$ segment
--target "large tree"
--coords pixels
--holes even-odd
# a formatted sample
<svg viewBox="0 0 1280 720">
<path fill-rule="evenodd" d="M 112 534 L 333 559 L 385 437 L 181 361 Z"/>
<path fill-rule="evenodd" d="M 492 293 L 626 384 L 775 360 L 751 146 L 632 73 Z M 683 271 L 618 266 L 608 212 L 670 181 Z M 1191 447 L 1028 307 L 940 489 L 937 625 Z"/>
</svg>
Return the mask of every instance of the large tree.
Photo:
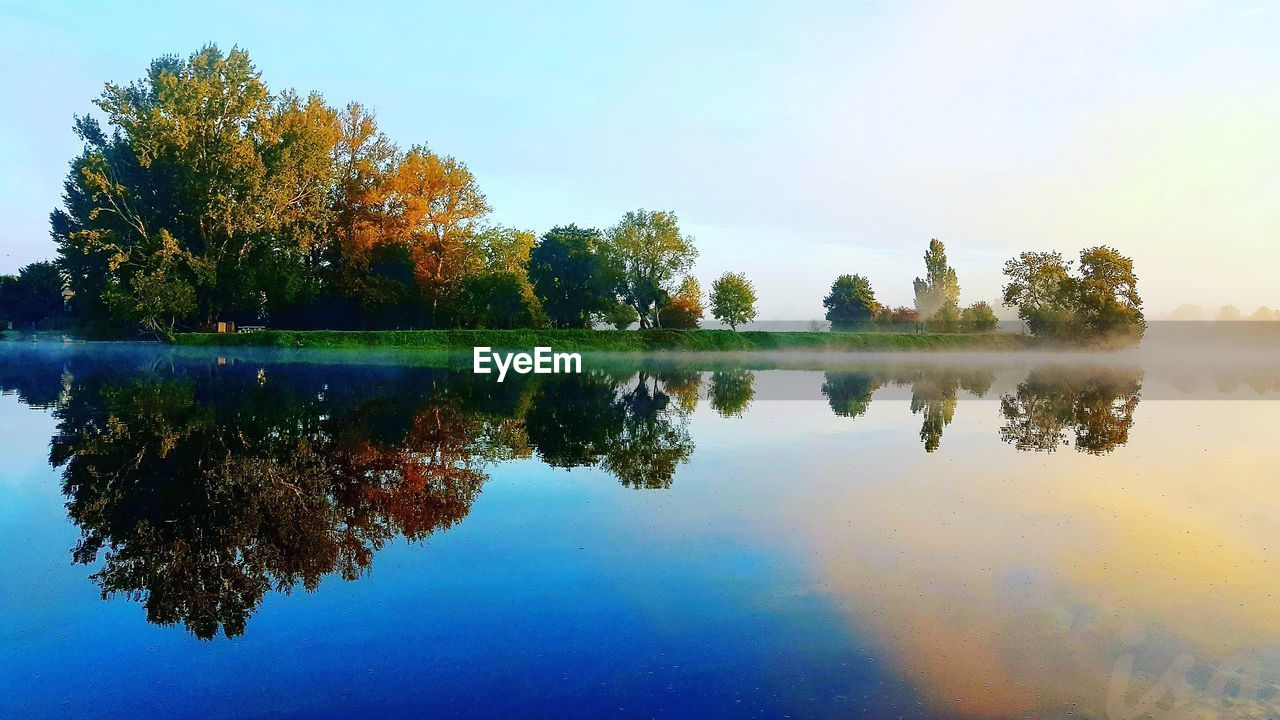
<svg viewBox="0 0 1280 720">
<path fill-rule="evenodd" d="M 932 239 L 924 256 L 926 271 L 925 278 L 916 277 L 913 284 L 916 308 L 922 318 L 927 320 L 940 315 L 946 319 L 953 319 L 958 313 L 958 305 L 960 289 L 956 272 L 948 263 L 943 243 L 936 239 Z"/>
<path fill-rule="evenodd" d="M 48 318 L 61 314 L 64 308 L 64 279 L 56 265 L 48 261 L 33 263 L 23 267 L 16 276 L 0 276 L 0 329 L 6 321 L 17 327 L 34 325 Z"/>
<path fill-rule="evenodd" d="M 77 118 L 75 130 L 85 145 L 66 182 L 63 207 L 53 213 L 52 224 L 71 287 L 93 316 L 110 314 L 110 293 L 129 293 L 161 272 L 167 284 L 195 297 L 193 314 L 175 320 L 207 322 L 230 310 L 258 314 L 279 295 L 300 290 L 295 273 L 327 222 L 328 193 L 333 175 L 331 148 L 337 135 L 336 116 L 317 94 L 304 99 L 290 92 L 273 98 L 244 50 L 224 53 L 211 44 L 184 60 L 172 55 L 155 60 L 144 78 L 126 86 L 108 83 L 96 103 L 112 132 L 105 132 L 95 118 Z"/>
<path fill-rule="evenodd" d="M 823 302 L 826 312 L 826 319 L 832 323 L 834 328 L 869 321 L 879 312 L 880 308 L 868 279 L 860 275 L 845 274 L 838 277 L 833 284 L 830 292 Z"/>
<path fill-rule="evenodd" d="M 1003 303 L 1015 306 L 1033 334 L 1057 337 L 1096 337 L 1106 335 L 1141 336 L 1146 326 L 1132 261 L 1106 245 L 1085 249 L 1080 254 L 1079 274 L 1072 275 L 1071 263 L 1055 252 L 1027 252 L 1005 263 L 1004 272 L 1009 279 L 1003 290 Z"/>
<path fill-rule="evenodd" d="M 607 272 L 600 249 L 601 235 L 596 229 L 581 228 L 572 225 L 555 227 L 543 235 L 530 254 L 528 274 L 536 293 L 551 324 L 559 328 L 589 328 L 593 314 L 605 313 L 614 305 L 613 292 L 614 281 Z"/>
<path fill-rule="evenodd" d="M 414 146 L 402 157 L 389 180 L 390 233 L 388 241 L 408 249 L 417 281 L 426 299 L 426 324 L 435 325 L 442 323 L 441 311 L 461 288 L 462 282 L 474 266 L 471 239 L 481 228 L 480 223 L 490 210 L 487 200 L 466 165 L 451 157 L 439 156 L 424 146 Z"/>
<path fill-rule="evenodd" d="M 659 311 L 673 292 L 675 279 L 691 270 L 698 254 L 691 237 L 680 232 L 676 213 L 667 211 L 647 211 L 642 209 L 626 213 L 621 221 L 606 233 L 602 244 L 607 266 L 617 279 L 617 293 L 620 300 L 635 310 L 642 329 L 656 325 Z"/>
</svg>

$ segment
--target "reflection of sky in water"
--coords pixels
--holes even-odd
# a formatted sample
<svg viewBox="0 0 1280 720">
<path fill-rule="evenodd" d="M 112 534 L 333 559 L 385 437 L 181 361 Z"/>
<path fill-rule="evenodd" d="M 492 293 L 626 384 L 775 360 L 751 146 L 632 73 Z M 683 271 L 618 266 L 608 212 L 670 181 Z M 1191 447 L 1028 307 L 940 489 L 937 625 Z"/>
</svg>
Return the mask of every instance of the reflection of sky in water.
<svg viewBox="0 0 1280 720">
<path fill-rule="evenodd" d="M 378 552 L 368 575 L 352 583 L 326 576 L 316 593 L 268 594 L 241 637 L 201 642 L 179 627 L 150 626 L 135 602 L 101 601 L 85 567 L 68 562 L 79 533 L 66 517 L 57 473 L 46 464 L 52 417 L 1 396 L 0 571 L 1 709 L 22 716 L 155 714 L 207 716 L 487 716 L 499 714 L 593 717 L 1065 716 L 1106 717 L 1115 671 L 1132 661 L 1132 681 L 1110 712 L 1138 706 L 1141 694 L 1188 654 L 1192 692 L 1177 712 L 1244 718 L 1255 705 L 1215 702 L 1215 667 L 1260 662 L 1261 696 L 1270 703 L 1280 645 L 1280 605 L 1274 587 L 1280 516 L 1271 509 L 1280 403 L 1148 400 L 1138 405 L 1126 442 L 1106 454 L 1020 452 L 1001 440 L 1001 403 L 960 392 L 936 450 L 926 454 L 908 391 L 884 386 L 858 417 L 838 417 L 820 394 L 822 371 L 756 371 L 756 398 L 738 417 L 724 418 L 709 404 L 710 372 L 688 426 L 696 448 L 668 490 L 629 490 L 600 468 L 550 469 L 534 458 L 496 465 L 465 520 L 417 545 L 398 540 Z M 774 381 L 807 389 L 808 400 L 767 400 Z"/>
</svg>

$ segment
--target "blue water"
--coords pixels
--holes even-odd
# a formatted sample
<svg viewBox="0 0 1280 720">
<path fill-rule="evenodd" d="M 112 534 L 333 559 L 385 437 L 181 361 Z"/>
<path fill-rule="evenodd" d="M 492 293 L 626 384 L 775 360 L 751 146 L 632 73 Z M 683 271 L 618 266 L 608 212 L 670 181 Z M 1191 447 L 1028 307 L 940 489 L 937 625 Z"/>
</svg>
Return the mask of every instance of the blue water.
<svg viewBox="0 0 1280 720">
<path fill-rule="evenodd" d="M 0 350 L 0 717 L 382 718 L 737 718 L 1103 716 L 1118 657 L 1137 653 L 1133 698 L 1181 652 L 1195 655 L 1198 699 L 1217 662 L 1243 650 L 1264 658 L 1280 646 L 1276 604 L 1263 589 L 1279 520 L 1260 510 L 1240 529 L 1241 503 L 1255 504 L 1275 451 L 1263 441 L 1280 417 L 1273 402 L 1148 401 L 1139 405 L 1142 374 L 1029 376 L 1027 370 L 757 368 L 730 377 L 722 365 L 675 374 L 613 365 L 591 368 L 601 387 L 476 384 L 467 374 L 393 356 L 369 365 L 350 355 L 237 356 L 160 349 L 81 346 Z M 310 467 L 325 484 L 353 479 L 314 468 L 359 467 L 367 444 L 391 455 L 402 446 L 472 458 L 482 480 L 460 518 L 411 541 L 395 528 L 379 543 L 364 536 L 369 560 L 351 580 L 325 564 L 312 591 L 272 570 L 241 631 L 224 624 L 210 634 L 194 621 L 210 588 L 169 563 L 169 553 L 228 529 L 241 509 L 204 505 L 203 470 L 162 460 L 166 453 L 199 452 L 206 471 L 221 460 L 204 443 L 215 434 L 269 465 L 262 476 L 247 473 L 245 514 L 307 492 Z M 256 524 L 216 561 L 228 571 L 283 548 L 307 562 L 308 549 L 288 549 L 295 522 L 336 538 L 380 485 L 360 480 L 331 492 L 342 519 L 286 514 L 289 525 Z M 72 561 L 88 527 L 107 528 L 107 542 L 88 563 Z M 467 441 L 461 451 L 429 432 L 442 411 Z M 148 619 L 148 591 L 179 600 L 177 616 Z M 109 598 L 99 575 L 114 552 L 119 568 L 144 573 L 116 575 Z M 620 442 L 648 448 L 637 462 L 673 473 L 635 471 Z M 1240 571 L 1260 587 L 1223 596 Z M 414 467 L 412 454 L 397 455 L 395 485 Z M 148 545 L 145 522 L 179 543 Z M 604 425 L 611 427 L 588 451 L 576 445 Z M 50 464 L 51 440 L 76 459 Z M 180 394 L 152 402 L 146 393 L 167 388 Z M 594 402 L 614 410 L 575 418 Z M 321 447 L 319 466 L 303 457 Z"/>
</svg>

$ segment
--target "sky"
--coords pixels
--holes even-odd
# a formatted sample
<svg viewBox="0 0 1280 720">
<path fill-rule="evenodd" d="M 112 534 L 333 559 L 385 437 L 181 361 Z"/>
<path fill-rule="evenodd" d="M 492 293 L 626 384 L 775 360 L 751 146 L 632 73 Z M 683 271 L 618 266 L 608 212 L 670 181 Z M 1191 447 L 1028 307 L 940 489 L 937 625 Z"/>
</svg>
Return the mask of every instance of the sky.
<svg viewBox="0 0 1280 720">
<path fill-rule="evenodd" d="M 1057 250 L 1072 258 L 1084 247 L 1108 243 L 1134 258 L 1149 316 L 1183 305 L 1280 306 L 1280 0 L 1197 2 L 982 2 L 288 3 L 54 2 L 0 4 L 0 274 L 55 255 L 47 220 L 78 144 L 72 132 L 73 115 L 88 113 L 104 82 L 134 81 L 159 54 L 189 54 L 208 42 L 247 49 L 272 90 L 320 91 L 335 107 L 356 99 L 376 110 L 381 128 L 402 147 L 421 142 L 468 163 L 491 202 L 495 222 L 542 232 L 558 224 L 605 227 L 635 208 L 674 210 L 702 253 L 694 271 L 705 287 L 724 271 L 744 271 L 754 280 L 764 321 L 821 318 L 821 299 L 838 273 L 866 274 L 883 304 L 909 304 L 929 238 L 942 239 L 960 279 L 963 304 L 999 297 L 1003 261 L 1023 250 Z"/>
</svg>

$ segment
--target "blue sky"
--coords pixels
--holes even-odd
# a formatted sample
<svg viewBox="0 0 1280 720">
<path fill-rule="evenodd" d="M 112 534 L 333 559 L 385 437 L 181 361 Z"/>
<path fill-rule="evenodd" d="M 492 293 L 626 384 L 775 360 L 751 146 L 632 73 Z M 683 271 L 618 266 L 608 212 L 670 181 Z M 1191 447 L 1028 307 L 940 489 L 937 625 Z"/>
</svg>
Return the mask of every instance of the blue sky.
<svg viewBox="0 0 1280 720">
<path fill-rule="evenodd" d="M 272 89 L 318 90 L 334 105 L 357 99 L 376 109 L 382 128 L 402 146 L 422 142 L 468 162 L 489 196 L 498 222 L 540 231 L 559 223 L 605 226 L 633 208 L 674 209 L 703 252 L 695 273 L 706 282 L 726 270 L 746 271 L 758 284 L 763 319 L 806 319 L 821 316 L 820 298 L 836 273 L 868 274 L 882 302 L 907 304 L 928 238 L 942 238 L 959 273 L 965 303 L 998 295 L 1001 262 L 1021 249 L 1057 249 L 1073 255 L 1084 246 L 1107 242 L 1134 256 L 1150 310 L 1157 314 L 1182 302 L 1280 306 L 1272 269 L 1280 260 L 1280 4 L 1274 0 L 1198 3 L 512 3 L 281 3 L 247 3 L 0 3 L 0 273 L 52 255 L 46 220 L 76 147 L 71 115 L 87 112 L 104 82 L 135 80 L 157 54 L 191 52 L 207 41 L 248 49 Z"/>
</svg>

